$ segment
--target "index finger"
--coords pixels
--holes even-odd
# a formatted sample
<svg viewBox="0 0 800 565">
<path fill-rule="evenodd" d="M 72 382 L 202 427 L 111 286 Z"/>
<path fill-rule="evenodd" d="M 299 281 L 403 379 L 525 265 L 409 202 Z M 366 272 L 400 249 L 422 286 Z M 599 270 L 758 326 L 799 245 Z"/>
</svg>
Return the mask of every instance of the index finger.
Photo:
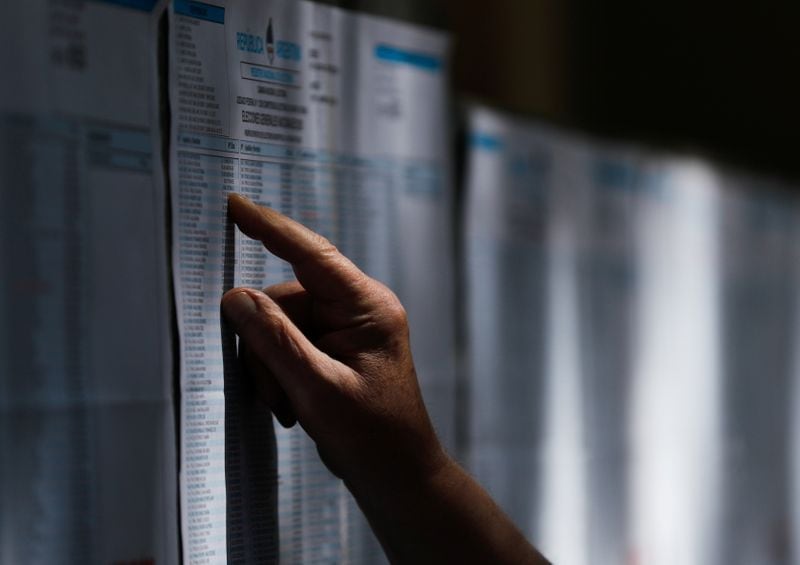
<svg viewBox="0 0 800 565">
<path fill-rule="evenodd" d="M 262 242 L 268 251 L 290 263 L 300 284 L 314 297 L 326 301 L 357 301 L 366 296 L 366 288 L 371 280 L 348 259 L 340 253 L 327 239 L 275 210 L 257 205 L 245 197 L 237 194 L 230 194 L 228 200 L 230 216 L 245 235 Z"/>
</svg>

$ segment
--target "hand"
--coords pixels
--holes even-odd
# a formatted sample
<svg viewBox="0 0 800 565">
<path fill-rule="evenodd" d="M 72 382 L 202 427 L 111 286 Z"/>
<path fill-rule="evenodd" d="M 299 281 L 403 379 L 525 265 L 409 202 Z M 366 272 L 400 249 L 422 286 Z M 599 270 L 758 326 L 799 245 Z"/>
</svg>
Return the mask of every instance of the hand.
<svg viewBox="0 0 800 565">
<path fill-rule="evenodd" d="M 388 288 L 364 274 L 325 239 L 275 211 L 260 207 L 238 195 L 228 198 L 231 217 L 246 235 L 261 240 L 269 251 L 292 264 L 297 281 L 269 287 L 262 292 L 249 289 L 234 289 L 223 295 L 222 311 L 244 344 L 242 360 L 265 401 L 284 425 L 292 425 L 296 419 L 316 443 L 320 456 L 332 472 L 343 479 L 364 512 L 391 561 L 398 563 L 546 563 L 486 492 L 444 452 L 436 436 L 423 403 L 410 350 L 406 314 L 396 296 Z"/>
<path fill-rule="evenodd" d="M 323 462 L 354 491 L 366 490 L 373 483 L 421 482 L 448 462 L 435 434 L 421 396 L 410 349 L 406 314 L 396 295 L 384 285 L 364 274 L 326 239 L 271 209 L 259 207 L 240 195 L 229 196 L 230 217 L 247 236 L 261 240 L 268 250 L 291 264 L 298 280 L 269 287 L 262 292 L 243 288 L 231 289 L 222 299 L 223 314 L 244 343 L 242 359 L 245 369 L 253 378 L 261 399 L 270 407 L 284 426 L 291 426 L 296 419 L 315 442 Z"/>
</svg>

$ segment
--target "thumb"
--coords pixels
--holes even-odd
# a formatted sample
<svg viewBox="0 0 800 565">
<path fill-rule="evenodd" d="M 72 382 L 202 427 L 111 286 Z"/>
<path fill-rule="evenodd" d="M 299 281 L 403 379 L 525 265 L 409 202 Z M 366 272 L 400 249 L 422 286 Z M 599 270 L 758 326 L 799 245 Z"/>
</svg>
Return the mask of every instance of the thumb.
<svg viewBox="0 0 800 565">
<path fill-rule="evenodd" d="M 274 301 L 265 294 L 256 290 L 239 288 L 228 291 L 222 298 L 222 311 L 225 318 L 249 349 L 269 370 L 287 395 L 298 416 L 309 407 L 310 399 L 323 382 L 343 374 L 344 366 L 315 347 Z"/>
</svg>

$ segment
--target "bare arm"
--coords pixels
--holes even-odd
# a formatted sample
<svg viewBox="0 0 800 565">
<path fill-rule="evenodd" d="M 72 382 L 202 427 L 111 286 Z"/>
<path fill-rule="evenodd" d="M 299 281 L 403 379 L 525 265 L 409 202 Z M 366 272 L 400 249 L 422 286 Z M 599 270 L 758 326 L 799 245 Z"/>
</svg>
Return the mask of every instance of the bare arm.
<svg viewBox="0 0 800 565">
<path fill-rule="evenodd" d="M 285 427 L 299 422 L 316 444 L 321 457 L 330 470 L 344 481 L 364 512 L 392 563 L 546 563 L 480 486 L 444 452 L 434 432 L 419 389 L 409 344 L 406 314 L 396 296 L 388 288 L 364 274 L 325 239 L 283 215 L 235 195 L 229 199 L 230 215 L 244 233 L 263 242 L 267 249 L 292 265 L 298 281 L 269 287 L 262 292 L 237 288 L 226 293 L 222 301 L 223 313 L 245 344 L 243 360 L 262 397 Z"/>
</svg>

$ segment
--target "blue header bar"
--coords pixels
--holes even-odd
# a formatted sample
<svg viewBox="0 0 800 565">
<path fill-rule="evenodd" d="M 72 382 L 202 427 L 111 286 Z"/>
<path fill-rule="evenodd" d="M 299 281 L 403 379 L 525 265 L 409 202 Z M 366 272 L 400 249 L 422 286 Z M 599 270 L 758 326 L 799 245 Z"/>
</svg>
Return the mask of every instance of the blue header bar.
<svg viewBox="0 0 800 565">
<path fill-rule="evenodd" d="M 199 147 L 226 152 L 238 153 L 237 141 L 218 136 L 210 136 L 194 133 L 183 132 L 178 135 L 178 141 L 180 145 L 195 147 Z"/>
<path fill-rule="evenodd" d="M 471 133 L 469 136 L 469 143 L 472 147 L 483 150 L 497 152 L 503 150 L 503 142 L 499 138 L 486 133 L 476 131 Z"/>
<path fill-rule="evenodd" d="M 380 60 L 390 62 L 408 65 L 431 71 L 437 71 L 441 69 L 442 63 L 439 58 L 423 53 L 411 51 L 385 44 L 378 44 L 375 49 L 375 57 Z"/>
<path fill-rule="evenodd" d="M 102 3 L 118 5 L 122 7 L 125 7 L 142 11 L 151 12 L 159 0 L 95 0 Z"/>
<path fill-rule="evenodd" d="M 174 0 L 174 13 L 204 20 L 215 23 L 224 24 L 224 8 L 192 0 Z"/>
<path fill-rule="evenodd" d="M 295 75 L 297 71 L 292 71 L 280 69 L 276 69 L 251 63 L 243 62 L 241 64 L 243 72 L 242 77 L 265 82 L 273 82 L 291 86 L 296 86 Z"/>
</svg>

